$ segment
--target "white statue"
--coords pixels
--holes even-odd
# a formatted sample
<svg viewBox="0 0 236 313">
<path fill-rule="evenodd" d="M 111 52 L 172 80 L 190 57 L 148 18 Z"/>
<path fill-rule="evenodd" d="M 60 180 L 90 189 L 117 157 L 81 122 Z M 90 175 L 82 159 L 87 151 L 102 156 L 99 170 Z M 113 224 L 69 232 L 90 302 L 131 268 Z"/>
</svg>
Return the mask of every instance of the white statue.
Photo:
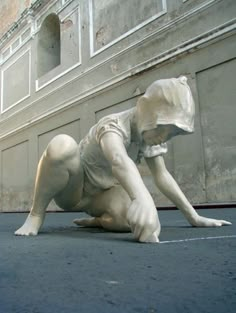
<svg viewBox="0 0 236 313">
<path fill-rule="evenodd" d="M 182 212 L 192 226 L 211 227 L 226 225 L 230 225 L 230 222 L 202 217 L 193 208 L 165 166 L 164 160 L 162 155 L 167 152 L 167 141 L 177 135 L 192 133 L 194 129 L 194 102 L 185 76 L 180 78 L 166 79 L 156 81 L 148 87 L 144 95 L 140 97 L 135 108 L 105 117 L 92 127 L 86 137 L 77 145 L 73 138 L 66 135 L 58 135 L 51 141 L 43 154 L 39 163 L 36 178 L 33 205 L 24 225 L 16 231 L 15 235 L 37 235 L 39 230 L 43 223 L 46 209 L 51 200 L 54 199 L 58 206 L 65 210 L 76 210 L 85 212 L 92 216 L 91 218 L 79 219 L 74 220 L 74 224 L 91 227 L 101 227 L 113 231 L 132 231 L 135 239 L 141 242 L 158 242 L 161 227 L 154 202 L 142 179 L 136 166 L 143 155 L 151 172 L 156 185 L 164 195 L 172 201 Z"/>
</svg>

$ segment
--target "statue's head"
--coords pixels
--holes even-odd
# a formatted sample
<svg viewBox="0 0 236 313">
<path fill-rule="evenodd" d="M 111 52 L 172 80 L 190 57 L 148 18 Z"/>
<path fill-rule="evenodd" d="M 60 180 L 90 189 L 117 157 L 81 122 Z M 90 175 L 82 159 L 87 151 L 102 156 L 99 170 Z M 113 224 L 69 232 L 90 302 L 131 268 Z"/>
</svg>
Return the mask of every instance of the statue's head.
<svg viewBox="0 0 236 313">
<path fill-rule="evenodd" d="M 164 139 L 164 142 L 168 140 L 172 137 L 181 134 L 188 134 L 194 132 L 194 121 L 195 107 L 191 91 L 187 83 L 187 77 L 181 76 L 180 78 L 164 79 L 156 81 L 149 86 L 143 96 L 138 99 L 137 106 L 137 110 L 136 114 L 138 130 L 141 136 L 145 137 L 145 134 L 151 134 L 153 135 L 161 133 Z"/>
</svg>

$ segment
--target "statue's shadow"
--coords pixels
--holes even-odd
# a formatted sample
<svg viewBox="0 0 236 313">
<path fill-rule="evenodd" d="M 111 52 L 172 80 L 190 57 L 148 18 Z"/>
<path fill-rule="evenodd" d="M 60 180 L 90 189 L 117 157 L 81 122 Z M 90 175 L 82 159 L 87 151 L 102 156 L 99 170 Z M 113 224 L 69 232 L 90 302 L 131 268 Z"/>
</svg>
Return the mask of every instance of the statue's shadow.
<svg viewBox="0 0 236 313">
<path fill-rule="evenodd" d="M 109 241 L 132 242 L 136 242 L 134 238 L 132 233 L 126 232 L 114 232 L 100 228 L 95 227 L 73 226 L 45 226 L 42 230 L 40 234 L 42 236 L 57 237 L 61 237 L 75 239 L 83 239 L 87 240 L 90 239 L 96 241 Z M 163 225 L 161 231 L 160 237 L 160 241 L 170 240 L 174 240 L 181 237 L 189 237 L 197 229 L 189 225 Z"/>
<path fill-rule="evenodd" d="M 44 227 L 40 233 L 41 236 L 45 236 L 66 237 L 82 239 L 86 239 L 101 240 L 99 239 L 106 240 L 111 240 L 130 241 L 134 241 L 133 237 L 132 239 L 132 234 L 128 232 L 114 232 L 100 228 L 94 227 L 72 226 L 62 227 L 58 227 L 54 226 L 56 227 Z"/>
</svg>

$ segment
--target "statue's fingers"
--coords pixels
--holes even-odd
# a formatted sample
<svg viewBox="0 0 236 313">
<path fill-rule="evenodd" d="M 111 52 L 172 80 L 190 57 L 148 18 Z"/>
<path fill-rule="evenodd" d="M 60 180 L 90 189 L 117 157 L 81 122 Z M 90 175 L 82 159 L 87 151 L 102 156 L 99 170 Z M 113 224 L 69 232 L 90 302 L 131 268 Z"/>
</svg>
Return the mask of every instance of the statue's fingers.
<svg viewBox="0 0 236 313">
<path fill-rule="evenodd" d="M 153 231 L 154 230 L 149 227 L 144 227 L 139 237 L 139 241 L 142 242 L 153 242 L 148 240 L 148 239 L 152 237 Z"/>
<path fill-rule="evenodd" d="M 139 239 L 141 235 L 142 229 L 140 225 L 138 224 L 136 224 L 133 231 L 134 237 L 135 239 L 140 241 L 140 239 Z"/>
<path fill-rule="evenodd" d="M 222 220 L 220 221 L 222 226 L 227 226 L 232 225 L 232 223 L 228 221 Z"/>
<path fill-rule="evenodd" d="M 132 211 L 134 210 L 129 210 L 127 214 L 127 219 L 129 226 L 130 224 L 131 230 L 134 233 L 137 223 L 138 225 L 139 215 L 138 210 L 134 211 L 136 210 Z"/>
<path fill-rule="evenodd" d="M 158 237 L 157 232 L 154 232 L 151 236 L 146 239 L 145 242 L 150 243 L 159 243 L 160 242 Z"/>
</svg>

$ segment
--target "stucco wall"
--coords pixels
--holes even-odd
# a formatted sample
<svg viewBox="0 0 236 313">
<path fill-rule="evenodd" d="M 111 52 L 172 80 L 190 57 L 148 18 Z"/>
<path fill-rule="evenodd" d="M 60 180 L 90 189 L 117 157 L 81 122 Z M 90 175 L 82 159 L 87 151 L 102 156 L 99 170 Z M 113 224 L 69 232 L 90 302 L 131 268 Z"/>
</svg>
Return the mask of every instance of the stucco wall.
<svg viewBox="0 0 236 313">
<path fill-rule="evenodd" d="M 235 18 L 236 8 L 235 1 L 211 0 L 140 1 L 95 0 L 87 1 L 54 0 L 40 6 L 31 7 L 34 13 L 26 17 L 27 23 L 23 20 L 19 26 L 1 46 L 1 103 L 0 126 L 0 152 L 1 211 L 26 210 L 30 208 L 35 175 L 38 161 L 49 140 L 58 133 L 67 133 L 79 141 L 99 118 L 107 114 L 124 110 L 135 105 L 137 99 L 151 82 L 159 78 L 176 77 L 183 74 L 187 76 L 196 102 L 196 130 L 193 135 L 176 138 L 169 145 L 169 152 L 165 157 L 167 166 L 176 179 L 187 196 L 194 204 L 236 201 L 236 175 L 234 163 L 236 151 L 234 134 L 236 127 L 233 122 L 236 111 L 234 104 L 235 94 L 233 73 L 235 66 Z M 60 20 L 60 63 L 42 76 L 38 75 L 38 46 L 42 23 L 49 14 L 57 14 Z M 157 206 L 170 205 L 169 201 L 158 192 L 154 186 L 146 165 L 142 162 L 139 168 L 150 191 L 155 199 Z M 13 50 L 13 44 L 19 37 L 19 45 Z M 50 208 L 57 208 L 53 203 Z"/>
</svg>

